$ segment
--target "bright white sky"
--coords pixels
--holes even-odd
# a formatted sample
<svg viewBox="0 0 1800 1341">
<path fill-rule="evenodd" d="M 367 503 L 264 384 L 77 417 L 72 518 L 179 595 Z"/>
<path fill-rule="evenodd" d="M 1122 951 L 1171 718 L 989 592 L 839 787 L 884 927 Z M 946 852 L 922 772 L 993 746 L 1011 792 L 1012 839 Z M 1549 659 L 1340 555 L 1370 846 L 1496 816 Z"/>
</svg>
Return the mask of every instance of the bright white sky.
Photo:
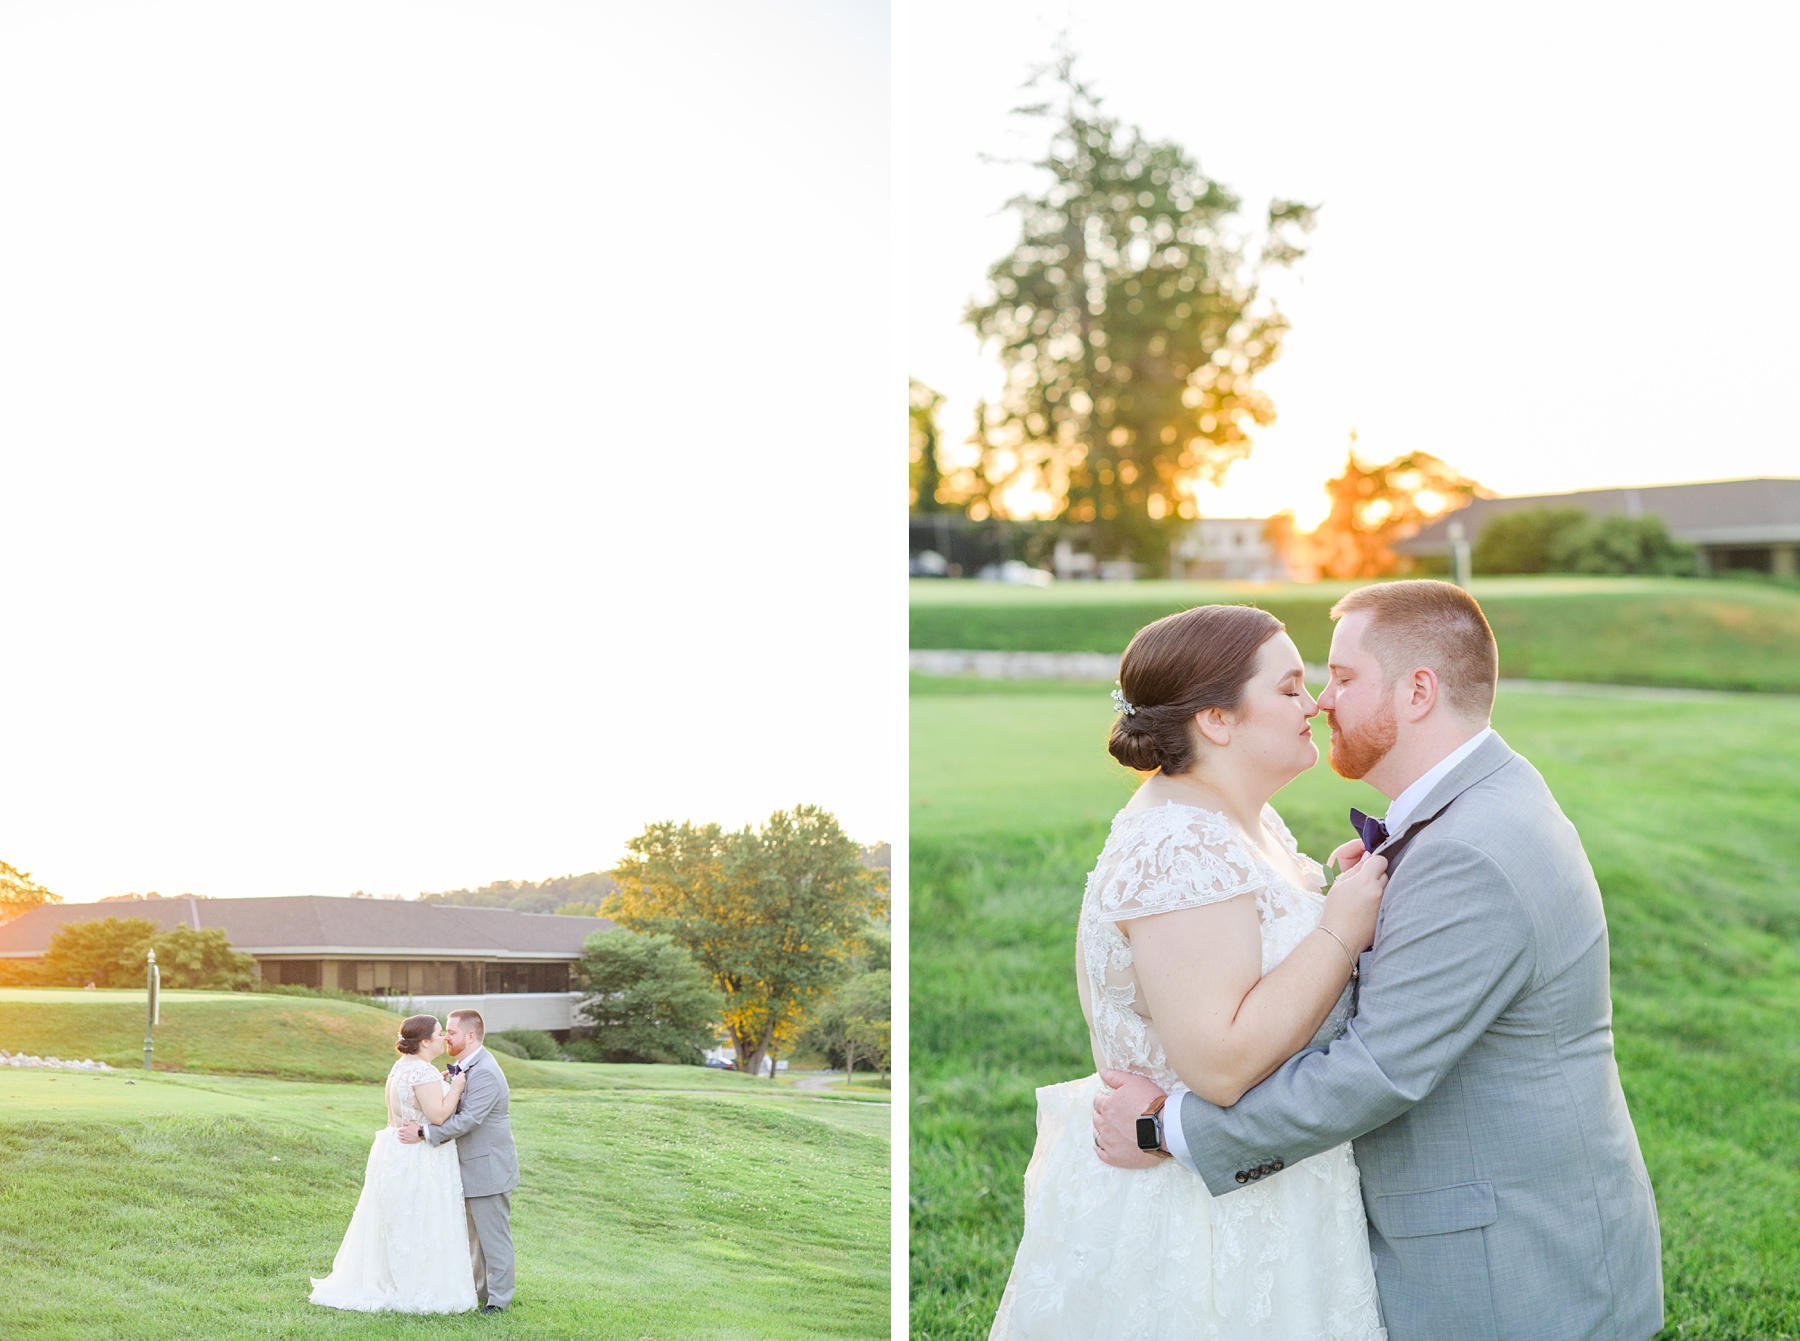
<svg viewBox="0 0 1800 1341">
<path fill-rule="evenodd" d="M 999 373 L 959 317 L 1017 235 L 1016 218 L 999 207 L 1037 174 L 978 162 L 977 153 L 1039 157 L 1044 134 L 1008 116 L 1030 65 L 1048 57 L 1061 29 L 1113 114 L 1183 145 L 1259 214 L 1273 194 L 1323 205 L 1310 252 L 1278 294 L 1294 326 L 1282 359 L 1264 380 L 1280 416 L 1219 492 L 1199 496 L 1208 515 L 1264 515 L 1289 507 L 1310 527 L 1326 512 L 1323 481 L 1341 471 L 1351 429 L 1366 461 L 1429 450 L 1502 494 L 1800 472 L 1791 390 L 1800 343 L 1800 254 L 1781 240 L 1800 215 L 1800 86 L 1791 75 L 1800 43 L 1800 9 L 1765 4 L 1251 5 L 1204 0 L 1085 0 L 1077 4 L 908 0 L 900 32 L 911 372 L 947 394 L 946 437 L 966 439 L 976 397 L 998 390 Z"/>
<path fill-rule="evenodd" d="M 150 889 L 227 896 L 406 893 L 601 869 L 651 820 L 754 822 L 801 801 L 825 805 L 860 842 L 897 838 L 902 815 L 904 661 L 894 534 L 869 525 L 870 510 L 894 491 L 897 412 L 887 344 L 888 18 L 884 0 L 688 0 L 680 6 L 415 1 L 0 3 L 0 646 L 0 855 L 72 901 Z"/>
</svg>

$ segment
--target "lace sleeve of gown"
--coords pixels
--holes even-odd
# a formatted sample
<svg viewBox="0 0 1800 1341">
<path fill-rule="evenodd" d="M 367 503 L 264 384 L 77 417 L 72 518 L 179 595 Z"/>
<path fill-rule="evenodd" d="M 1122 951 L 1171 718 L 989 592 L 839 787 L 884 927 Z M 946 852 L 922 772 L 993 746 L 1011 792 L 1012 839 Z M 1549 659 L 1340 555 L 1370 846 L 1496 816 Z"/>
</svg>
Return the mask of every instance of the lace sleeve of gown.
<svg viewBox="0 0 1800 1341">
<path fill-rule="evenodd" d="M 1221 902 L 1261 888 L 1263 880 L 1246 845 L 1222 814 L 1171 803 L 1139 814 L 1137 826 L 1099 880 L 1095 889 L 1096 907 L 1104 919 L 1118 921 Z"/>
<path fill-rule="evenodd" d="M 414 1088 L 420 1084 L 439 1081 L 441 1078 L 436 1068 L 429 1062 L 414 1056 L 403 1056 L 396 1062 L 389 1075 L 387 1086 L 388 1109 L 390 1125 L 400 1125 L 424 1120 L 424 1115 L 418 1104 Z"/>
</svg>

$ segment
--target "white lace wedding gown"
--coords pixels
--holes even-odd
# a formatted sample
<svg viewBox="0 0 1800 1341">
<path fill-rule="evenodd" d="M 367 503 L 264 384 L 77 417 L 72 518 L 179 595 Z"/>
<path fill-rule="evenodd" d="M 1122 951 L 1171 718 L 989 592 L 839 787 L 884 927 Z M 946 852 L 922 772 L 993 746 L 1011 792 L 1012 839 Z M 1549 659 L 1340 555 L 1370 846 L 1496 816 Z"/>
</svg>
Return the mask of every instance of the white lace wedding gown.
<svg viewBox="0 0 1800 1341">
<path fill-rule="evenodd" d="M 401 1056 L 391 1070 L 387 1082 L 388 1126 L 377 1132 L 367 1162 L 362 1191 L 328 1277 L 313 1280 L 312 1303 L 345 1310 L 444 1313 L 469 1311 L 476 1307 L 460 1167 L 455 1142 L 402 1144 L 397 1137 L 398 1126 L 424 1120 L 413 1087 L 422 1083 L 445 1084 L 435 1066 L 416 1056 Z"/>
<path fill-rule="evenodd" d="M 1214 1199 L 1201 1179 L 1171 1159 L 1147 1170 L 1119 1170 L 1100 1163 L 1092 1143 L 1092 1102 L 1102 1083 L 1097 1076 L 1038 1089 L 1038 1137 L 1025 1178 L 1025 1230 L 990 1337 L 992 1341 L 1072 1341 L 1076 1338 L 1187 1341 L 1383 1341 L 1358 1175 L 1348 1143 L 1305 1160 L 1253 1186 Z M 1147 1076 L 1166 1089 L 1176 1084 L 1154 1023 L 1138 1002 L 1131 944 L 1115 925 L 1120 920 L 1214 903 L 1254 890 L 1261 928 L 1264 975 L 1320 922 L 1323 871 L 1300 853 L 1272 806 L 1261 818 L 1312 884 L 1296 888 L 1217 813 L 1172 803 L 1119 814 L 1087 885 L 1077 933 L 1091 1007 L 1090 1038 L 1098 1064 Z M 1348 987 L 1312 1043 L 1335 1039 L 1350 1014 Z"/>
</svg>

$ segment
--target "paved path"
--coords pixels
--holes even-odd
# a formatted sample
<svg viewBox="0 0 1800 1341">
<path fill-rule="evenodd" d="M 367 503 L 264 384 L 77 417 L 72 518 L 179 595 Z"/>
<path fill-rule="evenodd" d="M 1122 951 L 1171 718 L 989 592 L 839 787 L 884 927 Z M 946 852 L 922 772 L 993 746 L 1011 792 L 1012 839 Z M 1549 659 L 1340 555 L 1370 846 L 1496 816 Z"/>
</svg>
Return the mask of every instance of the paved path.
<svg viewBox="0 0 1800 1341">
<path fill-rule="evenodd" d="M 912 649 L 909 653 L 910 670 L 921 674 L 946 677 L 965 676 L 989 679 L 1086 681 L 1109 684 L 1117 680 L 1120 656 L 1087 652 L 986 651 L 941 649 Z M 1757 691 L 1733 691 L 1522 679 L 1501 679 L 1501 688 L 1548 694 L 1589 695 L 1668 701 L 1704 701 L 1724 699 L 1765 699 L 1796 696 Z M 1322 686 L 1329 674 L 1324 666 L 1307 665 L 1308 682 Z"/>
</svg>

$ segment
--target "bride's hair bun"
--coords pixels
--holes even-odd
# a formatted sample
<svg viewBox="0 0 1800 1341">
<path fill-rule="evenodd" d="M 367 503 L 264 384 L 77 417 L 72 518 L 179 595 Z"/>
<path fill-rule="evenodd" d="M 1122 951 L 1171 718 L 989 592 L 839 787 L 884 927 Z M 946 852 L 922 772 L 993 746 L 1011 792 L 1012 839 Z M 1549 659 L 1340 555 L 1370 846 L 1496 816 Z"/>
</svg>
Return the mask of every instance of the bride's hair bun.
<svg viewBox="0 0 1800 1341">
<path fill-rule="evenodd" d="M 423 1042 L 429 1040 L 437 1030 L 439 1022 L 434 1015 L 423 1014 L 409 1017 L 404 1021 L 397 1035 L 396 1052 L 405 1055 L 417 1055 Z"/>
<path fill-rule="evenodd" d="M 1196 761 L 1191 719 L 1206 707 L 1236 710 L 1253 675 L 1261 645 L 1285 627 L 1270 613 L 1250 606 L 1208 605 L 1173 614 L 1144 627 L 1134 636 L 1121 661 L 1119 689 L 1134 711 L 1118 713 L 1108 743 L 1109 752 L 1123 765 L 1142 772 L 1185 773 Z"/>
</svg>

